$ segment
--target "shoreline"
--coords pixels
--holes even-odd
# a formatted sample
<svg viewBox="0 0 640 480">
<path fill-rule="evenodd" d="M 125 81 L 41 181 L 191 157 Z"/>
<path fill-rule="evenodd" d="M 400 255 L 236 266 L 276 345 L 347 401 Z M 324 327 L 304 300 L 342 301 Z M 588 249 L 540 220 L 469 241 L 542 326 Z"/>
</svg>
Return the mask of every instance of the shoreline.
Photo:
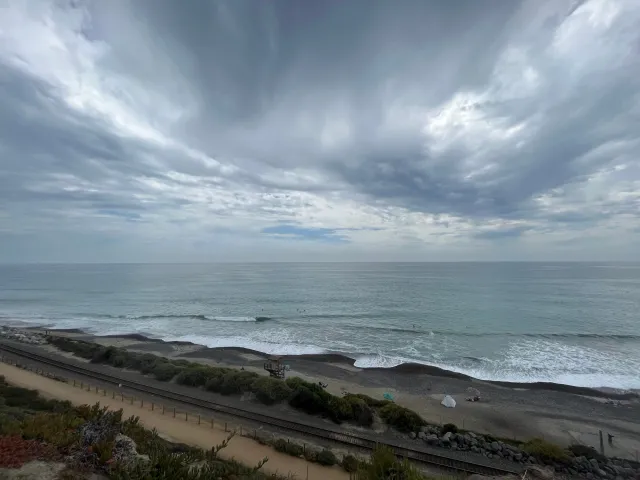
<svg viewBox="0 0 640 480">
<path fill-rule="evenodd" d="M 329 393 L 339 397 L 346 393 L 366 395 L 380 400 L 390 394 L 394 402 L 417 413 L 429 424 L 436 425 L 452 423 L 460 428 L 482 434 L 523 441 L 539 437 L 565 447 L 579 442 L 598 449 L 598 430 L 615 435 L 615 444 L 607 446 L 608 455 L 634 459 L 636 450 L 640 451 L 640 397 L 635 393 L 625 393 L 545 383 L 515 383 L 482 381 L 461 374 L 419 364 L 406 364 L 388 368 L 357 368 L 353 359 L 337 353 L 322 354 L 290 355 L 281 357 L 283 364 L 288 366 L 287 376 L 296 376 L 312 383 L 321 383 Z M 62 330 L 51 329 L 50 333 L 61 337 L 155 355 L 174 360 L 184 360 L 210 366 L 242 369 L 267 376 L 263 366 L 268 355 L 247 348 L 227 347 L 211 348 L 187 342 L 173 342 L 150 338 L 139 334 L 97 336 L 78 329 Z M 46 343 L 42 337 L 47 328 L 11 329 L 29 338 L 31 332 L 38 336 L 34 346 L 47 352 L 87 362 Z M 479 390 L 481 399 L 476 402 L 465 401 L 470 388 Z M 447 394 L 457 401 L 455 408 L 446 408 L 440 403 Z M 279 411 L 287 411 L 287 415 L 298 415 L 282 406 L 272 407 Z M 5 336 L 11 341 L 12 335 L 5 329 Z"/>
<path fill-rule="evenodd" d="M 280 357 L 284 362 L 297 360 L 341 365 L 361 371 L 376 372 L 386 372 L 398 375 L 424 375 L 482 383 L 504 388 L 561 392 L 577 395 L 616 400 L 623 400 L 640 399 L 640 392 L 604 386 L 598 387 L 583 387 L 552 382 L 515 382 L 479 379 L 465 374 L 422 363 L 408 362 L 390 367 L 355 367 L 356 360 L 341 352 L 334 352 L 287 355 L 271 355 L 263 352 L 242 347 L 208 347 L 204 345 L 186 341 L 171 341 L 150 337 L 139 333 L 96 335 L 78 328 L 64 329 L 46 329 L 42 327 L 27 327 L 23 330 L 43 331 L 48 330 L 63 333 L 108 339 L 121 339 L 153 344 L 192 347 L 196 347 L 200 356 L 209 352 L 226 352 L 256 356 L 265 360 L 270 357 Z"/>
</svg>

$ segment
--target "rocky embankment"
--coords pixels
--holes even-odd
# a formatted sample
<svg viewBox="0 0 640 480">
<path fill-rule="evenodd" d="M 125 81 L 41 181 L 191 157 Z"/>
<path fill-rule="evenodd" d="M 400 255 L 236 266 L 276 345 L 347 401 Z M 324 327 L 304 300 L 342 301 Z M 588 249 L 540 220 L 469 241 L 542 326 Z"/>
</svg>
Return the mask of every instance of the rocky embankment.
<svg viewBox="0 0 640 480">
<path fill-rule="evenodd" d="M 46 335 L 42 333 L 25 330 L 22 330 L 4 326 L 0 327 L 0 337 L 5 338 L 23 343 L 37 345 L 43 345 L 48 343 L 46 339 Z"/>
<path fill-rule="evenodd" d="M 591 480 L 602 479 L 616 480 L 625 479 L 640 479 L 640 468 L 632 466 L 628 461 L 603 457 L 593 453 L 600 458 L 588 458 L 584 456 L 568 456 L 562 459 L 538 458 L 519 447 L 515 445 L 471 432 L 457 433 L 449 431 L 443 434 L 441 428 L 436 426 L 425 426 L 417 433 L 411 433 L 409 437 L 423 442 L 431 446 L 461 451 L 469 451 L 483 455 L 488 458 L 505 459 L 525 465 L 541 465 L 553 468 L 556 472 L 566 474 L 583 477 Z"/>
</svg>

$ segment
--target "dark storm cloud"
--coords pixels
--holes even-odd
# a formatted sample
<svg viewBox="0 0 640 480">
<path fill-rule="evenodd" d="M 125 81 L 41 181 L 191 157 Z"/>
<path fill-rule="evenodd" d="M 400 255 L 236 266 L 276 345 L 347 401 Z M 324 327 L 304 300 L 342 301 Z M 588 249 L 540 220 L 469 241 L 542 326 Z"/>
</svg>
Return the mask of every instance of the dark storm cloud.
<svg viewBox="0 0 640 480">
<path fill-rule="evenodd" d="M 640 6 L 629 0 L 548 0 L 427 2 L 422 0 L 226 1 L 176 1 L 34 2 L 10 1 L 0 21 L 0 232 L 34 231 L 57 218 L 73 227 L 99 231 L 106 221 L 159 226 L 164 223 L 208 231 L 248 231 L 291 238 L 338 239 L 347 245 L 379 237 L 382 248 L 388 233 L 398 228 L 397 238 L 426 243 L 426 236 L 490 240 L 595 227 L 625 216 L 627 223 L 638 220 L 640 173 L 636 153 L 640 147 L 640 66 L 638 60 Z"/>
</svg>

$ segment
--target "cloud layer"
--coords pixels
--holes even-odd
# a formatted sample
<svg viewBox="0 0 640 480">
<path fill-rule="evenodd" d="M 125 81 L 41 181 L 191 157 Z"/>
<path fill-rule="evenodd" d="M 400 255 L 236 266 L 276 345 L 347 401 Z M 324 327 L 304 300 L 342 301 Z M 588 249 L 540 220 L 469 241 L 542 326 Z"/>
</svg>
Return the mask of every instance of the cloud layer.
<svg viewBox="0 0 640 480">
<path fill-rule="evenodd" d="M 164 1 L 0 0 L 0 262 L 43 261 L 95 261 L 579 259 L 640 260 L 640 28 L 640 4 L 634 0 L 553 0 L 430 2 L 403 0 L 396 2 L 349 1 Z"/>
</svg>

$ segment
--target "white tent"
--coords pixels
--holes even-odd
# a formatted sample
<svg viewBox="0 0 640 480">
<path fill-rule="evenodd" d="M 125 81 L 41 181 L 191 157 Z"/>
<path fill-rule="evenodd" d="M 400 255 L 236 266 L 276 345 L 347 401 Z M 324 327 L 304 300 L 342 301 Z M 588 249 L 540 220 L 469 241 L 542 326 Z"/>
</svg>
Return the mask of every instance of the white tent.
<svg viewBox="0 0 640 480">
<path fill-rule="evenodd" d="M 446 395 L 442 401 L 441 404 L 446 407 L 449 408 L 453 408 L 456 406 L 456 402 L 451 396 L 447 395 Z"/>
</svg>

